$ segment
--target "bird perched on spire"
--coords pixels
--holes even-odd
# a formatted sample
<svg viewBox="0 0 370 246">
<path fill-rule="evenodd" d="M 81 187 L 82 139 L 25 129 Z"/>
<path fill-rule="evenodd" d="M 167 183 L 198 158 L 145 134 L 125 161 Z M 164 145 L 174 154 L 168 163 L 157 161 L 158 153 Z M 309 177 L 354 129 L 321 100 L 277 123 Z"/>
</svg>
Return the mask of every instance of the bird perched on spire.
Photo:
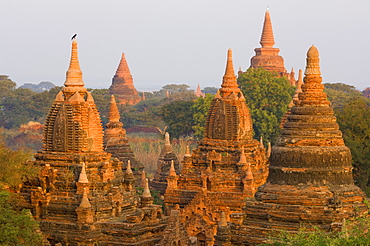
<svg viewBox="0 0 370 246">
<path fill-rule="evenodd" d="M 74 34 L 71 39 L 72 40 L 76 38 L 77 34 Z"/>
</svg>

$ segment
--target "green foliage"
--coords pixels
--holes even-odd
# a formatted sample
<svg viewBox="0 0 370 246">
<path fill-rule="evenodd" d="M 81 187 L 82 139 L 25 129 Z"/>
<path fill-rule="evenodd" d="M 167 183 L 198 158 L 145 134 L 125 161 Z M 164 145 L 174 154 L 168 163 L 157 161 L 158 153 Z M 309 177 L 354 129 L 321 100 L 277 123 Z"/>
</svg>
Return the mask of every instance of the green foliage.
<svg viewBox="0 0 370 246">
<path fill-rule="evenodd" d="M 354 168 L 354 177 L 357 185 L 365 191 L 366 191 L 368 196 L 370 196 L 369 190 L 370 182 L 370 158 L 369 160 L 370 152 L 370 100 L 366 98 L 362 97 L 351 100 L 342 107 L 335 110 L 336 115 L 346 144 L 350 149 L 352 154 L 352 161 Z"/>
<path fill-rule="evenodd" d="M 352 159 L 354 178 L 356 185 L 363 189 L 368 196 L 370 196 L 370 162 L 369 158 L 370 154 L 370 99 L 363 97 L 361 93 L 352 86 L 340 83 L 325 83 L 325 90 L 337 116 L 337 121 L 343 134 L 346 146 L 350 148 L 352 155 Z"/>
<path fill-rule="evenodd" d="M 344 106 L 347 102 L 356 98 L 362 98 L 362 93 L 357 90 L 354 86 L 348 85 L 341 83 L 325 83 L 324 86 L 325 86 L 325 90 L 324 90 L 327 94 L 328 98 L 331 103 L 332 108 L 339 108 Z"/>
<path fill-rule="evenodd" d="M 271 237 L 270 243 L 262 244 L 260 245 L 269 246 L 285 246 L 289 245 L 300 246 L 354 246 L 356 245 L 361 246 L 365 246 L 370 245 L 370 234 L 368 233 L 369 227 L 370 218 L 361 218 L 354 222 L 350 227 L 339 232 L 326 232 L 316 229 L 313 231 L 308 231 L 307 229 L 303 229 L 296 233 L 281 232 L 281 233 Z"/>
<path fill-rule="evenodd" d="M 4 80 L 0 80 L 0 126 L 9 129 L 18 127 L 22 124 L 28 123 L 30 121 L 36 121 L 42 123 L 44 123 L 46 116 L 51 105 L 55 98 L 56 94 L 60 91 L 60 87 L 56 87 L 51 89 L 50 91 L 46 91 L 39 93 L 34 92 L 29 89 L 19 88 L 17 89 L 15 88 L 16 84 L 8 78 Z"/>
<path fill-rule="evenodd" d="M 38 169 L 26 163 L 31 157 L 31 153 L 19 151 L 15 151 L 5 147 L 4 143 L 0 142 L 0 160 L 1 158 L 0 167 L 0 184 L 2 183 L 7 185 L 15 189 L 21 184 L 24 177 L 27 176 L 32 177 L 37 175 Z"/>
<path fill-rule="evenodd" d="M 40 233 L 38 232 L 39 228 L 38 224 L 34 221 L 29 211 L 25 209 L 21 210 L 17 208 L 17 198 L 9 192 L 5 191 L 0 191 L 0 245 L 15 246 L 29 246 L 42 245 L 42 238 Z"/>
<path fill-rule="evenodd" d="M 181 136 L 187 136 L 193 134 L 193 122 L 192 105 L 195 103 L 192 101 L 175 101 L 173 102 L 162 106 L 162 116 L 164 121 L 168 127 L 168 131 L 172 138 L 178 138 Z"/>
<path fill-rule="evenodd" d="M 206 120 L 208 113 L 212 100 L 215 97 L 211 94 L 206 94 L 205 98 L 201 97 L 200 97 L 194 101 L 194 103 L 191 108 L 192 109 L 193 119 L 193 125 L 192 129 L 194 130 L 194 135 L 199 139 L 203 138 L 205 128 Z"/>
<path fill-rule="evenodd" d="M 280 131 L 280 123 L 282 118 L 287 111 L 288 105 L 292 99 L 295 90 L 293 86 L 291 86 L 287 78 L 283 77 L 279 77 L 277 73 L 270 72 L 260 68 L 249 68 L 246 72 L 239 75 L 238 82 L 244 95 L 246 98 L 253 122 L 253 126 L 256 140 L 262 136 L 265 142 L 270 142 L 275 143 Z"/>
<path fill-rule="evenodd" d="M 215 95 L 217 93 L 218 89 L 219 88 L 213 87 L 206 87 L 202 90 L 201 91 L 205 94 L 210 94 Z"/>
<path fill-rule="evenodd" d="M 161 106 L 167 103 L 165 99 L 154 98 L 150 98 L 140 102 L 135 105 L 119 105 L 120 114 L 121 116 L 121 120 L 124 124 L 124 127 L 133 127 L 137 126 L 152 127 L 159 127 L 163 128 L 165 124 L 162 119 L 161 112 Z"/>
</svg>

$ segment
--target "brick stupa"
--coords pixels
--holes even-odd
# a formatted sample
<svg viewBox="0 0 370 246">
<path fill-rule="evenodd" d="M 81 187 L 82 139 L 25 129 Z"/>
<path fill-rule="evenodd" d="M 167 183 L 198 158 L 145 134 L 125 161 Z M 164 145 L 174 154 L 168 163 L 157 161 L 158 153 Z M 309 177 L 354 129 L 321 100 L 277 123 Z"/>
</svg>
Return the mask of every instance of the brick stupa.
<svg viewBox="0 0 370 246">
<path fill-rule="evenodd" d="M 165 135 L 165 143 L 160 154 L 158 158 L 157 165 L 157 169 L 154 175 L 154 176 L 153 180 L 149 183 L 153 190 L 159 191 L 162 196 L 165 192 L 167 187 L 167 178 L 170 172 L 171 166 L 171 162 L 174 167 L 176 174 L 180 174 L 179 161 L 177 157 L 177 156 L 173 151 L 173 149 L 170 141 L 170 137 L 168 132 L 166 132 Z"/>
<path fill-rule="evenodd" d="M 283 57 L 279 55 L 280 49 L 274 47 L 275 42 L 274 37 L 271 20 L 270 13 L 269 11 L 266 11 L 264 21 L 263 28 L 260 40 L 261 48 L 255 48 L 255 55 L 251 59 L 251 63 L 250 68 L 263 68 L 266 70 L 273 72 L 277 72 L 280 77 L 286 77 L 290 81 L 291 85 L 295 85 L 294 71 L 292 70 L 289 74 L 284 66 L 284 61 Z"/>
<path fill-rule="evenodd" d="M 341 226 L 342 221 L 366 215 L 368 210 L 364 202 L 365 197 L 363 192 L 355 185 L 352 175 L 352 160 L 349 148 L 345 146 L 336 118 L 325 93 L 320 71 L 319 60 L 319 53 L 316 47 L 312 46 L 307 52 L 307 62 L 302 90 L 299 94 L 283 128 L 281 136 L 277 139 L 277 145 L 272 148 L 267 183 L 258 188 L 254 201 L 248 201 L 245 208 L 245 220 L 241 223 L 231 224 L 229 237 L 222 236 L 224 244 L 219 243 L 218 245 L 248 245 L 264 242 L 272 232 L 282 230 L 289 232 L 298 230 L 302 227 L 311 228 L 315 227 L 325 230 L 334 230 Z"/>
<path fill-rule="evenodd" d="M 104 138 L 104 142 L 105 150 L 109 153 L 111 153 L 113 157 L 117 158 L 124 163 L 123 167 L 123 171 L 126 171 L 128 162 L 129 161 L 135 177 L 135 180 L 138 181 L 141 179 L 141 174 L 144 168 L 143 164 L 138 161 L 135 157 L 134 153 L 129 144 L 127 138 L 125 129 L 123 127 L 123 123 L 120 122 L 120 116 L 114 96 L 112 94 L 111 99 L 108 120 L 109 121 L 106 125 L 105 133 Z"/>
<path fill-rule="evenodd" d="M 133 78 L 129 69 L 124 53 L 122 53 L 122 57 L 119 65 L 115 75 L 114 76 L 112 80 L 112 84 L 109 89 L 111 95 L 116 95 L 118 100 L 119 100 L 119 104 L 127 104 L 134 105 L 141 101 L 141 98 L 134 86 L 133 82 Z"/>
<path fill-rule="evenodd" d="M 21 191 L 34 217 L 39 224 L 42 232 L 51 245 L 83 245 L 87 246 L 100 245 L 156 245 L 163 237 L 162 233 L 166 228 L 168 217 L 163 217 L 161 206 L 152 204 L 150 197 L 139 197 L 133 184 L 133 174 L 129 167 L 123 174 L 121 161 L 111 159 L 111 154 L 103 151 L 103 132 L 100 117 L 92 96 L 85 88 L 79 63 L 77 51 L 77 43 L 75 38 L 72 42 L 72 52 L 70 65 L 67 74 L 63 89 L 58 93 L 52 105 L 46 120 L 44 134 L 43 149 L 35 154 L 34 165 L 41 169 L 38 178 L 24 183 Z M 176 234 L 170 240 L 177 240 Z"/>
<path fill-rule="evenodd" d="M 165 194 L 165 210 L 167 211 L 179 205 L 181 209 L 181 221 L 184 225 L 189 236 L 193 238 L 200 245 L 213 245 L 214 236 L 223 211 L 228 219 L 231 213 L 241 213 L 247 197 L 253 197 L 257 187 L 265 183 L 267 176 L 267 161 L 264 148 L 260 146 L 259 141 L 253 139 L 252 120 L 244 97 L 237 84 L 232 61 L 232 54 L 230 49 L 228 55 L 226 69 L 222 84 L 211 104 L 206 123 L 204 139 L 200 141 L 197 149 L 191 154 L 186 154 L 182 163 L 183 167 L 180 176 L 173 172 L 169 176 L 167 190 Z"/>
</svg>

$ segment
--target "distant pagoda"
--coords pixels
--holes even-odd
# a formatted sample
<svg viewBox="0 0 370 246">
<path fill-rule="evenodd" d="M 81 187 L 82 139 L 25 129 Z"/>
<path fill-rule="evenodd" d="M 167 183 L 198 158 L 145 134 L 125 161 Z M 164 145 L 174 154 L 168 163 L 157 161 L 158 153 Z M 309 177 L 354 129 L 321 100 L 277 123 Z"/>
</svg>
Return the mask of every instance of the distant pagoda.
<svg viewBox="0 0 370 246">
<path fill-rule="evenodd" d="M 223 211 L 228 219 L 231 213 L 241 213 L 247 197 L 253 197 L 257 187 L 265 183 L 267 176 L 267 159 L 265 153 L 265 148 L 260 145 L 259 141 L 253 139 L 252 120 L 244 97 L 237 84 L 232 61 L 232 51 L 229 49 L 225 73 L 222 84 L 211 104 L 206 123 L 204 139 L 200 140 L 198 148 L 191 153 L 187 153 L 184 158 L 180 175 L 171 172 L 167 179 L 168 183 L 165 195 L 165 208 L 167 212 L 177 206 L 181 208 L 181 221 L 184 225 L 187 233 L 197 241 L 199 245 L 213 245 L 218 222 L 221 218 Z"/>
<path fill-rule="evenodd" d="M 308 229 L 315 227 L 325 230 L 334 230 L 340 228 L 344 220 L 360 217 L 368 213 L 368 208 L 364 202 L 365 196 L 359 187 L 355 186 L 352 174 L 352 158 L 349 148 L 345 146 L 336 118 L 325 93 L 320 71 L 319 60 L 319 53 L 316 47 L 312 46 L 307 53 L 307 62 L 302 90 L 299 94 L 283 127 L 281 136 L 277 139 L 277 145 L 272 148 L 267 183 L 258 188 L 254 200 L 248 200 L 244 209 L 245 219 L 233 224 L 228 228 L 223 227 L 219 235 L 222 240 L 218 245 L 251 245 L 263 242 L 267 239 L 270 233 L 282 230 L 289 232 L 295 232 L 304 227 Z M 224 232 L 229 231 L 228 237 Z"/>
<path fill-rule="evenodd" d="M 260 41 L 261 47 L 254 50 L 256 54 L 251 59 L 251 63 L 250 68 L 262 68 L 269 71 L 273 72 L 277 72 L 280 77 L 286 77 L 290 81 L 291 85 L 295 85 L 294 70 L 292 70 L 289 74 L 284 66 L 284 61 L 283 57 L 279 55 L 280 49 L 274 47 L 275 42 L 274 37 L 271 20 L 270 13 L 269 11 L 266 11 L 264 21 L 263 28 Z"/>
<path fill-rule="evenodd" d="M 134 86 L 133 82 L 133 78 L 129 69 L 124 53 L 122 53 L 122 57 L 119 65 L 115 75 L 114 76 L 112 80 L 112 84 L 109 89 L 111 95 L 115 95 L 118 97 L 115 99 L 119 100 L 119 104 L 128 104 L 132 105 L 136 104 L 141 101 L 141 98 Z"/>
</svg>

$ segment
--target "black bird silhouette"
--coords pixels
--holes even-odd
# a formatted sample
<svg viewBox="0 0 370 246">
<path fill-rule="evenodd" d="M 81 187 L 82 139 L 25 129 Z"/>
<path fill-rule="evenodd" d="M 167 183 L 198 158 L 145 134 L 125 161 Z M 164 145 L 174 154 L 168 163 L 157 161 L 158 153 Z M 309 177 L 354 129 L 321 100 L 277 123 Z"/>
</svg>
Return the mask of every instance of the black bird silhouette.
<svg viewBox="0 0 370 246">
<path fill-rule="evenodd" d="M 71 39 L 72 40 L 76 38 L 77 34 L 74 34 Z"/>
</svg>

